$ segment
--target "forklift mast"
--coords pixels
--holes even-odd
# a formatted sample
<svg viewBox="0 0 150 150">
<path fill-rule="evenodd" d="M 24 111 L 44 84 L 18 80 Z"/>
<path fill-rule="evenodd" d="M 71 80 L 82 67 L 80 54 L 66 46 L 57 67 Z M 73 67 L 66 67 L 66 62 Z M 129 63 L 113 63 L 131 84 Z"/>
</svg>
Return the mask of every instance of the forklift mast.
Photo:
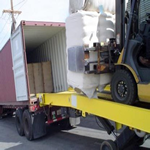
<svg viewBox="0 0 150 150">
<path fill-rule="evenodd" d="M 122 47 L 123 49 L 125 38 L 125 23 L 124 19 L 125 13 L 125 0 L 116 0 L 116 24 L 115 28 L 116 34 L 116 42 L 117 46 L 121 52 Z"/>
<path fill-rule="evenodd" d="M 129 13 L 126 9 L 125 11 L 125 6 L 127 5 L 126 0 L 116 0 L 116 28 L 115 26 L 116 33 L 116 37 L 117 47 L 119 48 L 120 52 L 123 48 L 123 46 L 125 50 L 123 58 L 123 62 L 124 62 L 126 50 L 127 50 L 129 40 L 132 36 L 131 35 L 138 32 L 138 21 L 140 0 L 130 0 L 127 2 L 131 4 L 128 5 L 131 7 Z M 129 19 L 128 22 L 125 22 L 126 17 L 127 18 Z M 127 27 L 128 26 L 126 31 L 126 23 L 127 25 L 128 23 Z M 133 20 L 134 18 L 134 22 Z"/>
</svg>

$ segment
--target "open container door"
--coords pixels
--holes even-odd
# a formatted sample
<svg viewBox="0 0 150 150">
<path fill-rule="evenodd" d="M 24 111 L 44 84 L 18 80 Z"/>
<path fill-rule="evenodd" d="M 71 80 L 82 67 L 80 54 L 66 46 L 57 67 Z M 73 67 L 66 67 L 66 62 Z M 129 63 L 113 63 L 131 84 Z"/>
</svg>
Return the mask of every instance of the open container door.
<svg viewBox="0 0 150 150">
<path fill-rule="evenodd" d="M 21 24 L 13 34 L 11 37 L 11 48 L 12 56 L 13 66 L 14 78 L 15 84 L 16 100 L 19 101 L 26 101 L 28 100 L 28 96 L 27 81 L 25 65 L 24 53 L 23 44 L 22 33 Z"/>
</svg>

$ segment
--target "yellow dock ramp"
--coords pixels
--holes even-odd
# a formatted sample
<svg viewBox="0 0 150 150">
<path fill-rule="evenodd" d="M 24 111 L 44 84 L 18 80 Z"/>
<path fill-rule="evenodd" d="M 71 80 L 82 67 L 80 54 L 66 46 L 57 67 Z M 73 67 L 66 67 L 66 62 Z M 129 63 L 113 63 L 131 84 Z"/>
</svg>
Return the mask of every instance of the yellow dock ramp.
<svg viewBox="0 0 150 150">
<path fill-rule="evenodd" d="M 88 113 L 105 118 L 124 125 L 149 133 L 150 133 L 150 110 L 148 109 L 141 108 L 127 105 L 117 103 L 109 101 L 102 99 L 90 99 L 85 96 L 78 94 L 74 92 L 60 92 L 62 93 L 58 93 L 48 94 L 50 93 L 38 94 L 37 97 L 38 97 L 40 101 L 40 105 L 43 106 L 47 105 L 56 106 L 68 107 L 83 111 L 82 112 L 82 116 L 85 116 L 87 112 Z"/>
</svg>

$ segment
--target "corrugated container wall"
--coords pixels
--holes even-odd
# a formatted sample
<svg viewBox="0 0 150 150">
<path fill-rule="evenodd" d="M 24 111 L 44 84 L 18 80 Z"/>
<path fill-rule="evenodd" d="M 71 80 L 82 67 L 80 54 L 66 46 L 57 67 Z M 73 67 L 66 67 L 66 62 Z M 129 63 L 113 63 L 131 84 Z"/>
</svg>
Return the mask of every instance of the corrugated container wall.
<svg viewBox="0 0 150 150">
<path fill-rule="evenodd" d="M 5 45 L 1 51 L 0 52 L 0 103 L 3 102 L 3 103 L 6 102 L 4 103 L 11 102 L 15 102 L 16 100 L 15 89 L 14 76 L 12 67 L 12 61 L 11 48 L 10 39 Z"/>
<path fill-rule="evenodd" d="M 40 62 L 51 61 L 52 66 L 52 70 L 53 82 L 54 92 L 58 92 L 65 91 L 68 89 L 67 81 L 67 77 L 66 60 L 66 42 L 65 29 L 63 29 L 63 30 L 52 37 L 41 45 L 36 49 L 32 51 L 28 57 L 28 63 L 33 63 Z"/>
</svg>

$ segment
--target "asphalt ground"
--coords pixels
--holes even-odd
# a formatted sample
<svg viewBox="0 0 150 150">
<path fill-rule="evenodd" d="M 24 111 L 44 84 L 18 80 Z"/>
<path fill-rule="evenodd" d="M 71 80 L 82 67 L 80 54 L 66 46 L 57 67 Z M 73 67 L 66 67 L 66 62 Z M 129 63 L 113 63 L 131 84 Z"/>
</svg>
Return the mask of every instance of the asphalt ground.
<svg viewBox="0 0 150 150">
<path fill-rule="evenodd" d="M 89 116 L 89 117 L 81 119 L 81 124 L 75 128 L 65 131 L 61 131 L 59 127 L 56 127 L 48 126 L 48 131 L 47 135 L 41 138 L 37 139 L 33 141 L 29 141 L 24 137 L 19 136 L 16 130 L 15 121 L 14 117 L 6 117 L 0 120 L 0 150 L 99 150 L 100 146 L 103 141 L 103 140 L 114 139 L 112 135 L 110 136 L 101 128 L 96 124 L 94 116 Z M 138 148 L 139 147 L 130 147 L 130 150 L 150 150 L 150 140 L 147 140 L 143 146 Z"/>
</svg>

